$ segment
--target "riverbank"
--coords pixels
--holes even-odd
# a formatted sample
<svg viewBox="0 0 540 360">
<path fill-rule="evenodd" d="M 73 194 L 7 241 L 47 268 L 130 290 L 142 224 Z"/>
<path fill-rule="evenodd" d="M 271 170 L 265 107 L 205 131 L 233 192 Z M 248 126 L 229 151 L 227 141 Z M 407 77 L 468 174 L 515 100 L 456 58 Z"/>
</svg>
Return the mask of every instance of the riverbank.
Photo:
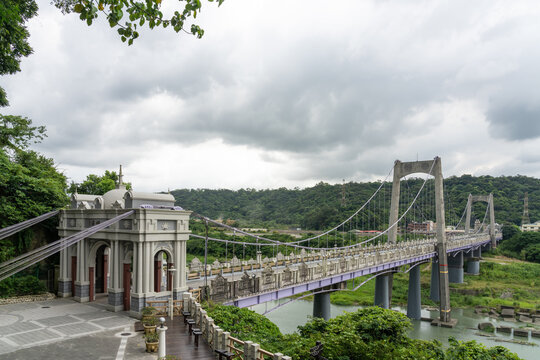
<svg viewBox="0 0 540 360">
<path fill-rule="evenodd" d="M 450 284 L 450 300 L 453 308 L 471 308 L 480 306 L 487 307 L 513 306 L 519 308 L 540 309 L 540 264 L 532 263 L 504 257 L 499 255 L 495 256 L 485 255 L 480 264 L 480 275 L 471 275 L 465 274 L 463 284 Z M 343 291 L 332 293 L 330 297 L 332 304 L 352 306 L 357 305 L 373 305 L 375 281 L 371 280 L 355 291 Z M 406 306 L 407 302 L 408 282 L 408 274 L 396 273 L 394 277 L 394 282 L 392 296 L 392 306 Z M 431 264 L 421 265 L 421 288 L 423 305 L 436 307 L 438 304 L 429 299 L 431 272 Z M 364 277 L 349 281 L 347 285 L 350 290 L 368 278 Z"/>
</svg>

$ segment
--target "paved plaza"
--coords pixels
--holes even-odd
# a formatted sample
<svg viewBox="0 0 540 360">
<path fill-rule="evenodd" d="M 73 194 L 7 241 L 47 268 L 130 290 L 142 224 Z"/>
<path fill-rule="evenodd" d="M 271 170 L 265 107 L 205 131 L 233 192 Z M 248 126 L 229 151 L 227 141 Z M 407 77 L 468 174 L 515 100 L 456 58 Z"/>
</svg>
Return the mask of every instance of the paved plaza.
<svg viewBox="0 0 540 360">
<path fill-rule="evenodd" d="M 141 333 L 134 333 L 134 327 L 135 319 L 131 318 L 124 312 L 111 312 L 106 310 L 104 306 L 98 303 L 79 303 L 69 299 L 56 299 L 45 301 L 4 305 L 0 306 L 0 359 L 41 359 L 97 359 L 101 360 L 110 359 L 116 360 L 123 359 L 156 359 L 158 356 L 145 353 L 144 342 Z"/>
</svg>

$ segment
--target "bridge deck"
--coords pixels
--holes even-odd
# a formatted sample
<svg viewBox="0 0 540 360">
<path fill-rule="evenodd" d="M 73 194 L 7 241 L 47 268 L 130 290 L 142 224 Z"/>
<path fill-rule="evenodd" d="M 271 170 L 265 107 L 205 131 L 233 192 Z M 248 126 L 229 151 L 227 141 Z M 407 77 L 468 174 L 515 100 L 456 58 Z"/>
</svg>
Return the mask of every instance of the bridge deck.
<svg viewBox="0 0 540 360">
<path fill-rule="evenodd" d="M 194 337 L 189 335 L 187 325 L 184 325 L 182 316 L 178 316 L 173 319 L 167 318 L 166 325 L 168 328 L 166 335 L 166 353 L 169 355 L 174 355 L 179 357 L 182 359 L 207 360 L 215 360 L 215 355 L 210 348 L 200 336 L 198 349 L 194 344 Z"/>
</svg>

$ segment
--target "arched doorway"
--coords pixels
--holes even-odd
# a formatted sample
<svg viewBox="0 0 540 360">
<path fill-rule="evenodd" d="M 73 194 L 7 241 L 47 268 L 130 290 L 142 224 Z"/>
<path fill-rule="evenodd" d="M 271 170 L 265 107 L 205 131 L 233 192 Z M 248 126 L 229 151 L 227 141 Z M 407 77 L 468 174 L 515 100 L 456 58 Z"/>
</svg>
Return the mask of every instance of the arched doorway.
<svg viewBox="0 0 540 360">
<path fill-rule="evenodd" d="M 107 289 L 109 284 L 109 259 L 110 249 L 107 245 L 103 245 L 98 248 L 96 253 L 96 257 L 95 264 L 96 264 L 95 271 L 95 284 L 96 294 L 107 293 Z"/>
<path fill-rule="evenodd" d="M 154 292 L 171 291 L 172 287 L 172 273 L 168 270 L 174 265 L 171 261 L 172 258 L 168 251 L 163 250 L 159 250 L 154 257 Z"/>
<path fill-rule="evenodd" d="M 96 297 L 105 299 L 108 292 L 107 288 L 110 286 L 110 277 L 111 269 L 109 256 L 111 251 L 108 243 L 103 241 L 99 241 L 91 247 L 88 257 L 89 301 L 96 301 Z"/>
</svg>

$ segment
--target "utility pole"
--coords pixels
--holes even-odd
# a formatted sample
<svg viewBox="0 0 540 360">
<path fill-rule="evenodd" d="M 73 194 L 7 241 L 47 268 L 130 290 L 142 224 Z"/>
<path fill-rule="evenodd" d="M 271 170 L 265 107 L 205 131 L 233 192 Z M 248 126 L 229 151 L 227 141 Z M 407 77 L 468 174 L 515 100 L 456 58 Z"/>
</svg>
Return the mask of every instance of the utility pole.
<svg viewBox="0 0 540 360">
<path fill-rule="evenodd" d="M 345 179 L 343 179 L 342 184 L 342 193 L 341 202 L 341 206 L 344 207 L 346 206 L 346 194 L 345 183 Z"/>
<path fill-rule="evenodd" d="M 524 206 L 522 218 L 522 225 L 526 224 L 530 224 L 530 221 L 528 209 L 528 192 L 525 192 L 524 197 Z"/>
</svg>

